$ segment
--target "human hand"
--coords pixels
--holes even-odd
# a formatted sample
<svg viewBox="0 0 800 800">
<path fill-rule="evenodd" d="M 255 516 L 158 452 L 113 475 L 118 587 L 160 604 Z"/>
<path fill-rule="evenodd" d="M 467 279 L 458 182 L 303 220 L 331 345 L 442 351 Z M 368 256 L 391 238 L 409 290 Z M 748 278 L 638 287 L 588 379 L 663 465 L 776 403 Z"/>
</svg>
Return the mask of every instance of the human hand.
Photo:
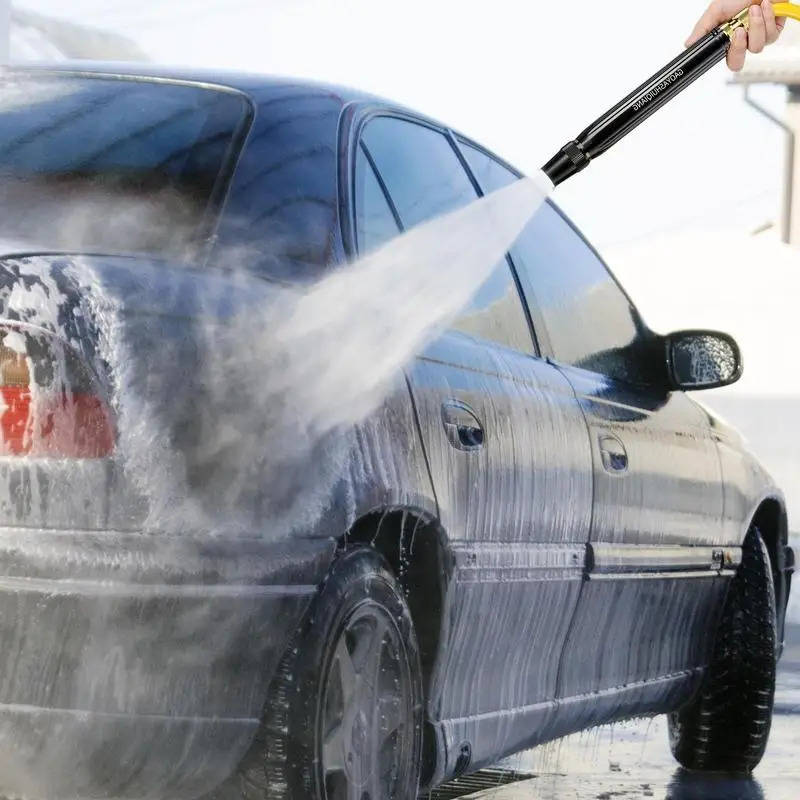
<svg viewBox="0 0 800 800">
<path fill-rule="evenodd" d="M 737 72 L 743 68 L 748 51 L 754 54 L 762 52 L 766 46 L 777 41 L 785 25 L 786 20 L 775 16 L 772 0 L 764 0 L 759 4 L 753 4 L 752 0 L 713 0 L 698 22 L 686 43 L 687 48 L 720 25 L 729 21 L 739 13 L 750 6 L 750 28 L 748 33 L 741 29 L 736 30 L 727 57 L 727 65 L 732 71 Z"/>
</svg>

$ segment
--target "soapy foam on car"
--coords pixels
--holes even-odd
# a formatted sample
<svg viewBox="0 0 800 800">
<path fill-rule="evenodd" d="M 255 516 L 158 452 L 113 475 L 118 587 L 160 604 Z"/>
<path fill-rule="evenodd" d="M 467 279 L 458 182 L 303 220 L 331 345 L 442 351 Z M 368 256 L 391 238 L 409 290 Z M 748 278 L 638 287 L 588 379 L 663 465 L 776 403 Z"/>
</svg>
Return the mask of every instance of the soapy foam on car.
<svg viewBox="0 0 800 800">
<path fill-rule="evenodd" d="M 203 358 L 191 386 L 202 386 L 202 402 L 180 397 L 180 386 L 165 394 L 152 386 L 159 381 L 157 353 L 145 358 L 146 373 L 134 374 L 138 360 L 125 337 L 125 319 L 113 298 L 106 296 L 90 271 L 76 264 L 102 332 L 105 360 L 113 366 L 118 406 L 121 454 L 131 477 L 146 496 L 149 508 L 148 529 L 176 532 L 203 530 L 225 533 L 252 533 L 253 518 L 236 514 L 258 496 L 264 530 L 278 536 L 309 525 L 322 510 L 333 482 L 340 478 L 352 445 L 348 433 L 377 409 L 398 373 L 471 300 L 552 188 L 544 175 L 522 180 L 396 238 L 383 247 L 302 290 L 271 286 L 269 306 L 258 311 L 249 309 L 220 324 L 198 323 L 191 329 Z M 164 422 L 164 404 L 193 402 L 193 423 L 202 428 L 201 444 L 192 454 L 211 481 L 216 510 L 188 491 L 185 455 L 174 449 Z"/>
<path fill-rule="evenodd" d="M 109 366 L 112 404 L 118 420 L 120 483 L 133 483 L 145 504 L 144 517 L 130 529 L 155 532 L 150 550 L 128 552 L 122 526 L 93 535 L 92 564 L 70 564 L 79 585 L 83 574 L 107 574 L 102 595 L 80 606 L 91 635 L 83 641 L 82 628 L 51 630 L 45 626 L 70 595 L 42 599 L 37 632 L 77 651 L 74 662 L 30 680 L 12 671 L 3 679 L 23 682 L 33 719 L 45 721 L 48 696 L 60 691 L 64 708 L 131 714 L 143 703 L 167 702 L 170 682 L 180 682 L 180 694 L 157 712 L 189 716 L 202 714 L 205 694 L 216 697 L 207 666 L 225 661 L 233 648 L 245 663 L 260 663 L 256 652 L 270 637 L 252 624 L 276 626 L 281 622 L 266 612 L 255 613 L 261 595 L 234 604 L 200 594 L 191 603 L 170 599 L 170 614 L 157 613 L 158 591 L 150 601 L 140 576 L 160 564 L 205 564 L 223 584 L 252 581 L 259 565 L 243 559 L 209 559 L 204 546 L 192 551 L 193 534 L 280 538 L 313 524 L 328 507 L 333 487 L 358 468 L 357 428 L 371 424 L 393 386 L 403 385 L 402 372 L 412 359 L 456 317 L 487 278 L 552 188 L 544 176 L 524 179 L 448 215 L 407 232 L 376 251 L 309 286 L 290 288 L 264 282 L 268 303 L 243 305 L 236 315 L 214 320 L 213 309 L 253 290 L 255 278 L 240 271 L 207 270 L 202 281 L 225 298 L 202 297 L 209 313 L 199 320 L 179 319 L 174 325 L 194 347 L 196 372 L 185 381 L 186 366 L 171 361 L 174 349 L 146 336 L 161 336 L 163 320 L 134 319 L 93 260 L 69 255 L 62 260 L 82 295 L 77 308 L 51 270 L 53 258 L 33 256 L 2 260 L 20 279 L 1 294 L 7 309 L 29 323 L 65 334 L 62 323 L 68 308 L 90 319 L 99 336 L 97 370 Z M 2 788 L 20 797 L 43 798 L 88 796 L 97 789 L 99 758 L 121 758 L 121 753 L 102 742 L 103 731 L 79 726 L 69 735 L 50 725 L 22 726 L 0 720 Z M 103 762 L 109 793 L 131 792 L 156 769 L 171 769 L 166 781 L 194 780 L 190 760 L 166 766 L 148 742 L 132 734 L 122 750 L 146 755 L 114 765 Z M 14 541 L 34 542 L 34 563 L 48 563 L 61 545 L 43 530 L 18 531 Z M 245 735 L 226 751 L 215 754 L 214 774 L 229 774 L 250 745 Z M 175 640 L 183 643 L 178 662 L 165 662 L 162 675 L 152 672 L 142 654 L 168 649 Z M 175 443 L 176 422 L 198 425 L 202 433 L 189 458 Z M 184 752 L 202 744 L 204 727 L 199 723 L 185 727 Z M 15 660 L 25 665 L 37 652 L 31 637 L 20 645 Z M 31 486 L 31 506 L 44 502 L 45 487 Z M 194 489 L 192 470 L 204 474 L 203 492 Z M 388 472 L 391 465 L 374 464 L 369 467 Z M 256 680 L 240 671 L 236 681 Z M 28 619 L 18 614 L 14 630 Z M 256 650 L 242 654 L 243 642 Z"/>
</svg>

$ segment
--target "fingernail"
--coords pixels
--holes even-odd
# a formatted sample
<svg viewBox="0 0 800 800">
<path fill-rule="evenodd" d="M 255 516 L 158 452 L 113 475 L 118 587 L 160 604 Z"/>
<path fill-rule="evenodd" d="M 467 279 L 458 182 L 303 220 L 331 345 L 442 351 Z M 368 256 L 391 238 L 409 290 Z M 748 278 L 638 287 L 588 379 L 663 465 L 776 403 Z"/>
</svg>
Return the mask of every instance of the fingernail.
<svg viewBox="0 0 800 800">
<path fill-rule="evenodd" d="M 751 8 L 750 15 L 752 17 L 758 17 L 762 12 L 761 7 L 757 5 L 755 5 Z"/>
</svg>

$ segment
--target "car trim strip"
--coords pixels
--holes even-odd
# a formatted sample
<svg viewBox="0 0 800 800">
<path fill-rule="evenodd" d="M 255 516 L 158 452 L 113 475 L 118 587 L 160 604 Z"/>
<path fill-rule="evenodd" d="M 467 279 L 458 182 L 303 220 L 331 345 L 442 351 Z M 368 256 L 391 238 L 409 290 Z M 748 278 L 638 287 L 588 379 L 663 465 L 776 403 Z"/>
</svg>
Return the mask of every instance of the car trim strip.
<svg viewBox="0 0 800 800">
<path fill-rule="evenodd" d="M 614 579 L 638 577 L 706 577 L 710 575 L 732 574 L 740 564 L 742 557 L 741 548 L 729 547 L 666 545 L 613 544 L 593 543 L 589 545 L 588 570 L 590 579 Z"/>
<path fill-rule="evenodd" d="M 581 580 L 585 574 L 587 551 L 585 545 L 549 543 L 538 544 L 526 543 L 495 543 L 453 542 L 452 551 L 456 561 L 456 573 L 458 582 L 498 582 L 560 580 Z"/>
</svg>

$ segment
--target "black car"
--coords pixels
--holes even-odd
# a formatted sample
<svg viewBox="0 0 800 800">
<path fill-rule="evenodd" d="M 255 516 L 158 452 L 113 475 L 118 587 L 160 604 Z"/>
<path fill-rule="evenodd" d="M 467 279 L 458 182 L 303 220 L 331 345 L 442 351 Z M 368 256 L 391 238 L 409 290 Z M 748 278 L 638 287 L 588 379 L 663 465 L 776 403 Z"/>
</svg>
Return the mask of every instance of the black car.
<svg viewBox="0 0 800 800">
<path fill-rule="evenodd" d="M 297 324 L 279 298 L 314 297 L 315 287 L 409 231 L 519 181 L 520 172 L 466 136 L 387 101 L 342 88 L 286 79 L 77 63 L 8 68 L 0 80 L 0 238 L 0 395 L 0 793 L 37 799 L 226 796 L 398 800 L 570 732 L 635 716 L 668 714 L 672 749 L 679 763 L 696 770 L 753 770 L 766 749 L 793 562 L 783 495 L 736 433 L 685 394 L 735 382 L 743 365 L 733 338 L 701 329 L 663 336 L 650 330 L 594 249 L 552 201 L 540 208 L 464 309 L 389 377 L 376 404 L 360 414 L 334 366 L 367 376 L 384 342 L 353 350 L 326 339 L 325 313 L 380 331 L 375 311 L 346 296 L 299 319 L 317 334 L 289 353 L 285 333 Z"/>
</svg>

